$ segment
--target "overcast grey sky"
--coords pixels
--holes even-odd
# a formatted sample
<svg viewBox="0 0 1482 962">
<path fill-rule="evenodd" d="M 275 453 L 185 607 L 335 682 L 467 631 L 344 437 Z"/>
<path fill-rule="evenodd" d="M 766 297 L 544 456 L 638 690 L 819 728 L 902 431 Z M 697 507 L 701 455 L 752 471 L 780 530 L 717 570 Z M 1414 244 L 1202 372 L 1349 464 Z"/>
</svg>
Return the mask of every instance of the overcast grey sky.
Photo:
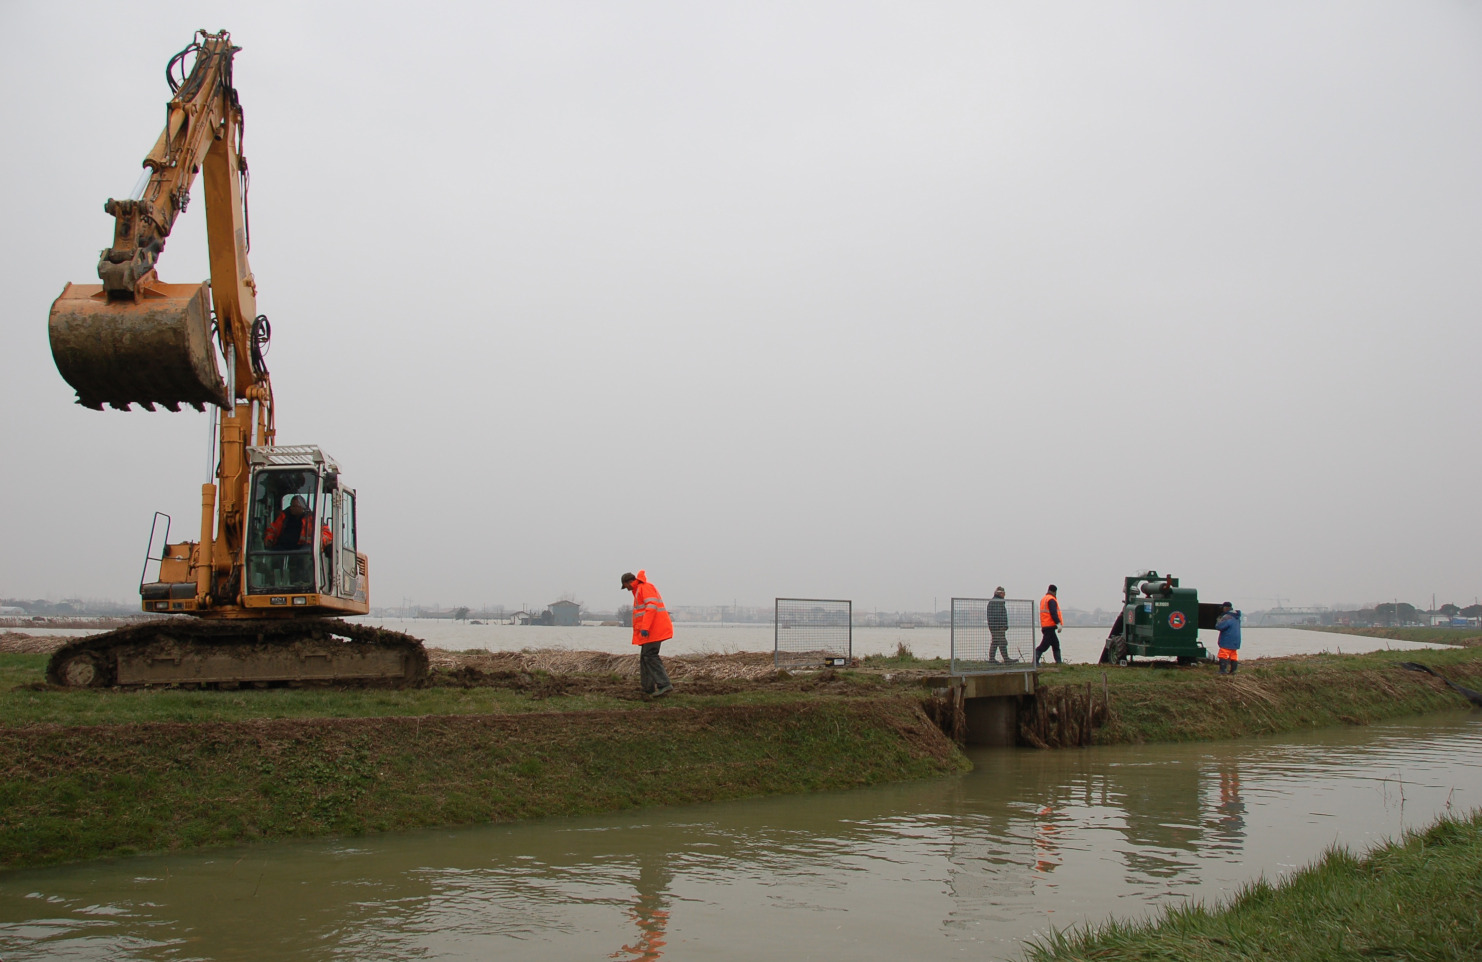
<svg viewBox="0 0 1482 962">
<path fill-rule="evenodd" d="M 112 227 L 102 202 L 128 193 L 164 119 L 164 64 L 201 27 L 232 30 L 251 172 L 252 267 L 275 334 L 270 356 L 283 443 L 319 443 L 360 494 L 362 548 L 371 556 L 372 604 L 544 604 L 567 592 L 596 609 L 620 605 L 619 573 L 644 566 L 671 604 L 767 604 L 776 594 L 852 598 L 859 607 L 923 609 L 1000 585 L 1030 597 L 1055 580 L 1068 607 L 1112 606 L 1124 574 L 1152 566 L 1243 606 L 1473 599 L 1482 589 L 1477 491 L 1482 225 L 1482 5 L 1474 2 L 1077 2 L 180 3 L 6 2 L 0 5 L 7 321 L 0 329 L 0 596 L 134 598 L 152 511 L 172 513 L 177 537 L 193 535 L 209 448 L 204 414 L 87 412 L 55 370 L 47 342 L 47 309 L 67 281 L 90 283 Z M 159 264 L 165 281 L 207 277 L 201 186 Z"/>
</svg>

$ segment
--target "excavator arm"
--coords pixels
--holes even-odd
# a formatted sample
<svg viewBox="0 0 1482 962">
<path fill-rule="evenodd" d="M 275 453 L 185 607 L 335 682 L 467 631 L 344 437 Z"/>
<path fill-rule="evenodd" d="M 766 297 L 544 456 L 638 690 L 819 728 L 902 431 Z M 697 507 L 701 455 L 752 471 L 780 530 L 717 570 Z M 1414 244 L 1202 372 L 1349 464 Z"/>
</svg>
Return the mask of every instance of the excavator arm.
<svg viewBox="0 0 1482 962">
<path fill-rule="evenodd" d="M 130 199 L 109 199 L 103 209 L 114 218 L 113 243 L 99 254 L 99 284 L 68 284 L 51 309 L 49 331 L 55 364 L 85 407 L 127 410 L 132 403 L 178 411 L 182 402 L 201 410 L 207 403 L 221 408 L 215 480 L 202 486 L 201 539 L 174 547 L 188 553 L 197 608 L 207 610 L 232 598 L 244 547 L 245 507 L 250 476 L 246 446 L 273 446 L 276 433 L 272 389 L 262 354 L 270 332 L 266 318 L 256 314 L 256 286 L 248 264 L 247 165 L 242 152 L 243 110 L 232 82 L 232 60 L 237 50 L 227 32 L 198 31 L 191 43 L 171 60 L 166 72 L 172 90 L 163 131 L 143 162 L 144 174 Z M 167 284 L 158 279 L 156 264 L 179 214 L 186 209 L 196 175 L 203 177 L 211 281 L 197 284 Z M 218 360 L 227 362 L 224 379 Z"/>
<path fill-rule="evenodd" d="M 234 47 L 227 32 L 198 31 L 192 43 L 171 60 L 166 72 L 172 89 L 165 126 L 143 163 L 144 174 L 130 199 L 108 199 L 103 209 L 115 219 L 112 244 L 101 252 L 98 264 L 99 285 L 69 285 L 53 306 L 50 328 L 54 359 L 82 405 L 100 409 L 105 404 L 125 410 L 134 402 L 152 410 L 157 403 L 176 411 L 183 402 L 200 409 L 207 402 L 230 410 L 238 399 L 259 402 L 270 431 L 272 418 L 271 389 L 260 351 L 268 329 L 256 312 L 256 288 L 248 265 L 247 164 L 242 151 L 243 111 L 231 78 Z M 198 173 L 204 184 L 211 280 L 209 284 L 163 284 L 155 268 L 178 215 L 186 209 Z M 215 338 L 229 370 L 224 381 L 212 343 L 211 303 L 215 303 Z M 186 59 L 195 56 L 186 74 Z"/>
</svg>

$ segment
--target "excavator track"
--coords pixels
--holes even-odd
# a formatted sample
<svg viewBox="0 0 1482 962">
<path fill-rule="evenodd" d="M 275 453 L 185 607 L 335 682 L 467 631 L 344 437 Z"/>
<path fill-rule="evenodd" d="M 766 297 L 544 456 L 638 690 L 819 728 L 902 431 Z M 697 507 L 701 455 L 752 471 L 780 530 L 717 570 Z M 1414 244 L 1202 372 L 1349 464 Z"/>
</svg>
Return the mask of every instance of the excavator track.
<svg viewBox="0 0 1482 962">
<path fill-rule="evenodd" d="M 394 631 L 332 619 L 199 620 L 177 617 L 114 630 L 74 641 L 57 650 L 48 663 L 47 678 L 50 684 L 67 687 L 103 687 L 192 686 L 230 688 L 284 684 L 330 684 L 403 688 L 425 684 L 429 659 L 420 639 Z"/>
</svg>

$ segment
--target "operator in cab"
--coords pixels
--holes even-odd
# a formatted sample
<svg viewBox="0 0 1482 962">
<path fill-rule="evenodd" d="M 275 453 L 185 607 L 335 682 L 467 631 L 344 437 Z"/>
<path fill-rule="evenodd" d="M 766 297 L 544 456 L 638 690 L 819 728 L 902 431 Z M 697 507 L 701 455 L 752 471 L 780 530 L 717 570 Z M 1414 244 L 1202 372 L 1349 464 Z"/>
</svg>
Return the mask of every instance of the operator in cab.
<svg viewBox="0 0 1482 962">
<path fill-rule="evenodd" d="M 308 512 L 306 501 L 302 495 L 294 495 L 288 507 L 267 527 L 264 538 L 265 547 L 275 550 L 289 550 L 308 546 L 311 542 L 313 518 Z M 328 548 L 333 540 L 328 525 L 322 525 L 320 533 L 321 547 Z"/>
</svg>

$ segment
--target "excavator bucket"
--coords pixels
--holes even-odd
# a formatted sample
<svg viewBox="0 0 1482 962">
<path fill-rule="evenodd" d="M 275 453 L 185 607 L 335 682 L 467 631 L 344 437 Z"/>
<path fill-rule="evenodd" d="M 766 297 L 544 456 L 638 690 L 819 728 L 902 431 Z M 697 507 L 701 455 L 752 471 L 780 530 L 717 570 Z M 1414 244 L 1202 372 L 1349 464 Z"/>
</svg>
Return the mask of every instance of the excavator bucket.
<svg viewBox="0 0 1482 962">
<path fill-rule="evenodd" d="M 142 287 L 137 300 L 109 300 L 100 285 L 68 284 L 51 308 L 49 326 L 51 347 L 58 370 L 77 393 L 78 404 L 101 410 L 104 404 L 126 411 L 133 402 L 153 411 L 157 404 L 177 412 L 182 402 L 201 410 L 204 404 L 230 405 L 210 331 L 209 284 L 167 284 L 153 281 Z"/>
</svg>

